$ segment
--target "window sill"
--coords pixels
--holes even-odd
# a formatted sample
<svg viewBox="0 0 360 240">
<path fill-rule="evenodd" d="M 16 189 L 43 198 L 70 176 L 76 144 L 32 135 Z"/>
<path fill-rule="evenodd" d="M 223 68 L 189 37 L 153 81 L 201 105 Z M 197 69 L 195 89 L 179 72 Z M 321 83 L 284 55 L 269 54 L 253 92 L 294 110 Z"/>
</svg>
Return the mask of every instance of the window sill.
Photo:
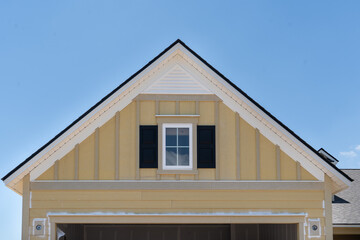
<svg viewBox="0 0 360 240">
<path fill-rule="evenodd" d="M 194 169 L 188 170 L 182 170 L 178 169 L 180 170 L 157 170 L 157 174 L 189 174 L 194 175 L 198 174 L 198 170 L 192 170 Z"/>
</svg>

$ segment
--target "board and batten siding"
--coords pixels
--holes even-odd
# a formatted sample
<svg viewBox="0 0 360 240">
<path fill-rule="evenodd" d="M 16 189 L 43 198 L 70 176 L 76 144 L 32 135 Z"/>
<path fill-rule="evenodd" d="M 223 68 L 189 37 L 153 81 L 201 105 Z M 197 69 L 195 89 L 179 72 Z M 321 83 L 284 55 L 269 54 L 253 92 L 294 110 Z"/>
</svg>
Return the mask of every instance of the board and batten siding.
<svg viewBox="0 0 360 240">
<path fill-rule="evenodd" d="M 161 179 L 166 180 L 216 180 L 216 169 L 198 169 L 198 175 L 188 174 L 163 174 L 159 177 L 156 169 L 138 169 L 137 160 L 137 124 L 142 125 L 157 125 L 156 114 L 163 115 L 192 115 L 199 114 L 198 125 L 214 125 L 218 128 L 217 135 L 217 160 L 218 180 L 316 180 L 311 174 L 298 164 L 274 144 L 261 134 L 258 130 L 253 128 L 236 113 L 232 111 L 224 104 L 220 102 L 217 110 L 215 101 L 139 101 L 138 105 L 134 101 L 107 122 L 82 142 L 77 145 L 77 149 L 71 151 L 40 176 L 37 180 L 137 180 L 137 170 L 139 175 L 138 179 L 149 180 Z"/>
<path fill-rule="evenodd" d="M 247 181 L 264 180 L 277 181 L 316 180 L 311 174 L 274 144 L 264 137 L 259 130 L 253 128 L 236 113 L 232 111 L 222 102 L 212 101 L 192 101 L 136 100 L 127 106 L 87 138 L 40 176 L 36 181 L 49 180 L 163 180 L 240 180 Z M 136 213 L 241 213 L 255 212 L 300 214 L 305 213 L 307 218 L 313 218 L 320 219 L 321 227 L 325 227 L 324 190 L 199 190 L 56 190 L 38 190 L 32 189 L 30 196 L 29 225 L 32 230 L 33 218 L 47 218 L 49 213 L 117 213 L 121 212 Z M 216 125 L 217 163 L 216 169 L 198 169 L 198 174 L 158 174 L 157 169 L 139 169 L 137 161 L 138 155 L 138 125 L 157 125 L 156 115 L 198 115 L 198 125 Z M 30 239 L 43 239 L 31 235 Z M 326 239 L 323 231 L 320 240 Z M 49 228 L 46 228 L 46 235 L 49 236 Z"/>
</svg>

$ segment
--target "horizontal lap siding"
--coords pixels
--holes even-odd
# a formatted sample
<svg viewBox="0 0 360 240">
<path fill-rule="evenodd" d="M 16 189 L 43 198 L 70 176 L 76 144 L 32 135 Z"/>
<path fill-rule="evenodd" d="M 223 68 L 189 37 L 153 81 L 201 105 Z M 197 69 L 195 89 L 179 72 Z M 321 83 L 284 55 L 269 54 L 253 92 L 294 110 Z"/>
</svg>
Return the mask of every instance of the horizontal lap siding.
<svg viewBox="0 0 360 240">
<path fill-rule="evenodd" d="M 109 213 L 123 212 L 136 213 L 219 213 L 217 212 L 230 213 L 267 212 L 278 213 L 306 213 L 308 218 L 320 218 L 322 227 L 324 226 L 323 207 L 324 192 L 314 190 L 284 191 L 278 190 L 274 191 L 244 190 L 168 190 L 90 190 L 79 191 L 75 190 L 64 191 L 54 191 L 41 190 L 32 192 L 31 201 L 30 218 L 46 218 L 49 212 L 74 213 L 108 212 Z"/>
</svg>

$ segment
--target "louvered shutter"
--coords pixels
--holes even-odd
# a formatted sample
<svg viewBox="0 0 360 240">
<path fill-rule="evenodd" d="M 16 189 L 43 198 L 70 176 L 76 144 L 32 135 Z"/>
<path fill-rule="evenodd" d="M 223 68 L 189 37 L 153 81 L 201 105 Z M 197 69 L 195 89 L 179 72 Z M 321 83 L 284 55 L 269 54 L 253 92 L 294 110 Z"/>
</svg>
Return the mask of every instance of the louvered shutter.
<svg viewBox="0 0 360 240">
<path fill-rule="evenodd" d="M 197 167 L 200 168 L 214 168 L 216 167 L 215 162 L 215 126 L 198 126 L 197 129 Z"/>
<path fill-rule="evenodd" d="M 140 126 L 140 144 L 139 149 L 140 165 L 139 163 L 140 168 L 157 168 L 158 166 L 158 126 Z"/>
</svg>

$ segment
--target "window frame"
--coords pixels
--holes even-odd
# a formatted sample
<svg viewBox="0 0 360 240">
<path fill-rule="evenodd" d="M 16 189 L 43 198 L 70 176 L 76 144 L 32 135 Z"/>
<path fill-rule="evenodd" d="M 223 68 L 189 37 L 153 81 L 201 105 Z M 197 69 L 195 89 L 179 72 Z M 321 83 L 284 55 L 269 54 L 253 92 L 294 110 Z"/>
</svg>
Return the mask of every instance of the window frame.
<svg viewBox="0 0 360 240">
<path fill-rule="evenodd" d="M 193 147 L 194 149 L 193 142 L 193 124 L 189 123 L 166 123 L 162 124 L 162 160 L 163 158 L 162 165 L 162 169 L 165 170 L 192 170 L 193 168 L 194 163 L 193 158 L 194 160 L 193 153 Z M 189 130 L 189 165 L 187 166 L 178 166 L 180 165 L 174 166 L 167 166 L 166 163 L 166 129 L 169 128 L 188 128 Z M 178 144 L 177 147 L 178 149 Z"/>
<path fill-rule="evenodd" d="M 198 115 L 191 116 L 187 115 L 188 116 L 175 115 L 171 116 L 167 115 L 156 115 L 156 118 L 158 126 L 158 167 L 157 174 L 161 175 L 164 174 L 198 174 L 197 165 L 197 131 L 193 131 L 195 130 L 198 123 L 199 117 Z M 169 169 L 163 169 L 163 161 L 166 161 L 163 157 L 163 125 L 171 123 L 180 124 L 192 124 L 192 152 L 189 154 L 192 154 L 192 169 L 188 168 L 189 169 L 179 169 L 181 168 L 171 170 Z"/>
</svg>

